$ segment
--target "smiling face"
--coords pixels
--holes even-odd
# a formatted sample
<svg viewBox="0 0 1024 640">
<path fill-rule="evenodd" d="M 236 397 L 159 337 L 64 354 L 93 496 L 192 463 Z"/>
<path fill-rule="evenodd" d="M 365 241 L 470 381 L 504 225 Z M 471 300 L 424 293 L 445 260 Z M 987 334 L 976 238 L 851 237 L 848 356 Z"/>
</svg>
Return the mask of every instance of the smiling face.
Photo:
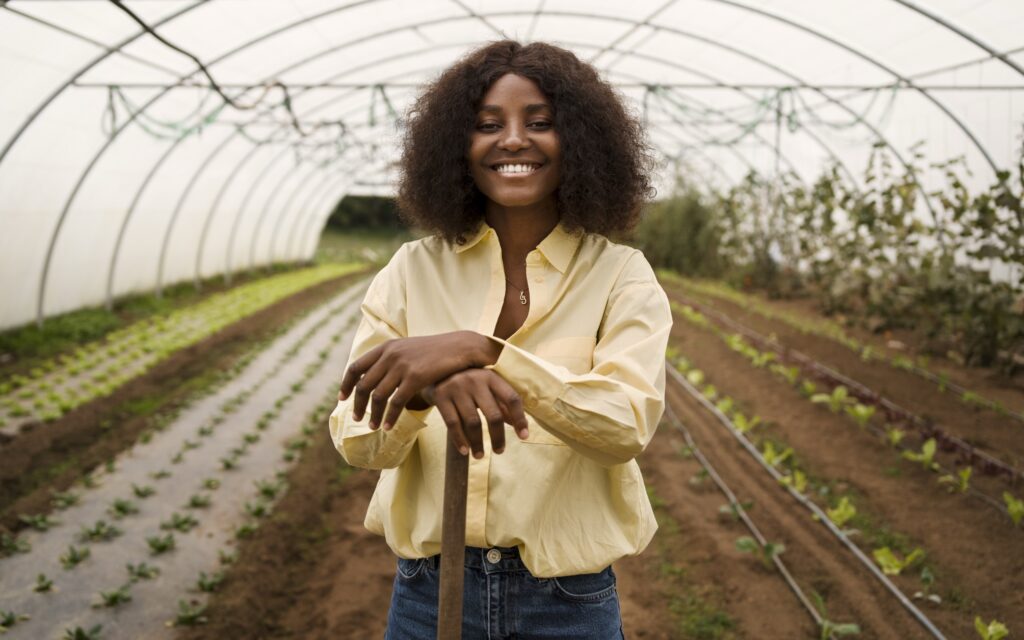
<svg viewBox="0 0 1024 640">
<path fill-rule="evenodd" d="M 560 166 L 561 150 L 558 136 L 554 128 L 554 114 L 549 101 L 533 81 L 522 76 L 510 73 L 502 76 L 492 84 L 482 99 L 474 128 L 470 135 L 467 157 L 471 173 L 478 188 L 493 203 L 503 207 L 525 207 L 541 204 L 554 205 L 554 193 L 560 181 Z"/>
</svg>

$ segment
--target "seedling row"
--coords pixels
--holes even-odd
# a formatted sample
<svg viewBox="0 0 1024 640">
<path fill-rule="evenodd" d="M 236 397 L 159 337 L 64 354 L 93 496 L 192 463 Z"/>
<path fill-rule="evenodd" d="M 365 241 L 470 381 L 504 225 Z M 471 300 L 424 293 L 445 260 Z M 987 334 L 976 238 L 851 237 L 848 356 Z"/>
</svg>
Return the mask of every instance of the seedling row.
<svg viewBox="0 0 1024 640">
<path fill-rule="evenodd" d="M 343 362 L 348 345 L 341 338 L 351 331 L 357 319 L 359 286 L 353 286 L 327 307 L 298 324 L 251 364 L 238 380 L 202 406 L 194 407 L 148 442 L 125 453 L 104 476 L 93 479 L 94 489 L 72 499 L 59 519 L 40 519 L 41 531 L 32 533 L 22 553 L 3 561 L 0 592 L 15 616 L 30 615 L 11 629 L 9 637 L 54 637 L 57 632 L 88 634 L 98 624 L 97 636 L 159 637 L 162 633 L 152 625 L 201 623 L 203 594 L 216 589 L 235 540 L 252 535 L 286 487 L 281 482 L 285 469 L 309 444 L 312 431 L 333 404 L 339 371 L 325 363 Z M 303 413 L 316 406 L 311 419 L 296 437 L 294 422 L 282 418 L 282 410 L 293 405 L 290 413 Z"/>
<path fill-rule="evenodd" d="M 328 264 L 277 275 L 215 294 L 195 305 L 143 320 L 109 334 L 103 339 L 86 344 L 72 352 L 50 358 L 31 370 L 28 375 L 15 375 L 0 383 L 0 432 L 14 435 L 22 424 L 35 420 L 52 421 L 75 408 L 96 398 L 108 396 L 126 382 L 144 373 L 176 352 L 200 341 L 212 334 L 289 296 L 318 284 L 359 270 L 365 266 L 359 263 Z"/>
</svg>

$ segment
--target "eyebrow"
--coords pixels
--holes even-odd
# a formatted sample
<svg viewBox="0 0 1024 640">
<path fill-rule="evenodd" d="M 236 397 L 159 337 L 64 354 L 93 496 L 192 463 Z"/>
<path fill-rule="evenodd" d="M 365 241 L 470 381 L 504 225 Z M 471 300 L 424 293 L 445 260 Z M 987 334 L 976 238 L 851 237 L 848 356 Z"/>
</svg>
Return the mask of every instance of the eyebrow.
<svg viewBox="0 0 1024 640">
<path fill-rule="evenodd" d="M 550 110 L 550 105 L 543 103 L 534 103 L 526 106 L 526 113 L 532 113 L 546 109 Z M 480 107 L 479 112 L 499 113 L 504 110 L 498 105 L 484 105 Z"/>
</svg>

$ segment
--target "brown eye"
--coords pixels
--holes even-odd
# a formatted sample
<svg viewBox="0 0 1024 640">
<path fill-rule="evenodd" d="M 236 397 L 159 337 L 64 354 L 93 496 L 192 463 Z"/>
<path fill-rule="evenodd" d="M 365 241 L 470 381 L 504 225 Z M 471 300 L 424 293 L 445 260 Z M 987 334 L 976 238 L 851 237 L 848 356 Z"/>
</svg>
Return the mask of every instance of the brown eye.
<svg viewBox="0 0 1024 640">
<path fill-rule="evenodd" d="M 478 131 L 486 132 L 490 132 L 495 131 L 499 126 L 495 123 L 483 123 L 477 126 Z"/>
</svg>

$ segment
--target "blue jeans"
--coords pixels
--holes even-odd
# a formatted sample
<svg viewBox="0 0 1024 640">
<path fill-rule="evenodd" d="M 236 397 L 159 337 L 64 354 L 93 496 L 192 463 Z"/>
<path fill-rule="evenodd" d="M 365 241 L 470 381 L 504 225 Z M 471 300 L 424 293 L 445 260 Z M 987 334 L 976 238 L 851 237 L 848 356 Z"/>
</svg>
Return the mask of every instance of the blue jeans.
<svg viewBox="0 0 1024 640">
<path fill-rule="evenodd" d="M 515 547 L 497 547 L 490 549 L 467 547 L 465 557 L 462 638 L 466 640 L 523 640 L 532 639 L 624 640 L 615 575 L 610 566 L 599 573 L 552 578 L 535 578 L 523 564 Z M 399 558 L 384 640 L 431 640 L 435 638 L 438 613 L 439 556 L 411 560 Z"/>
</svg>

